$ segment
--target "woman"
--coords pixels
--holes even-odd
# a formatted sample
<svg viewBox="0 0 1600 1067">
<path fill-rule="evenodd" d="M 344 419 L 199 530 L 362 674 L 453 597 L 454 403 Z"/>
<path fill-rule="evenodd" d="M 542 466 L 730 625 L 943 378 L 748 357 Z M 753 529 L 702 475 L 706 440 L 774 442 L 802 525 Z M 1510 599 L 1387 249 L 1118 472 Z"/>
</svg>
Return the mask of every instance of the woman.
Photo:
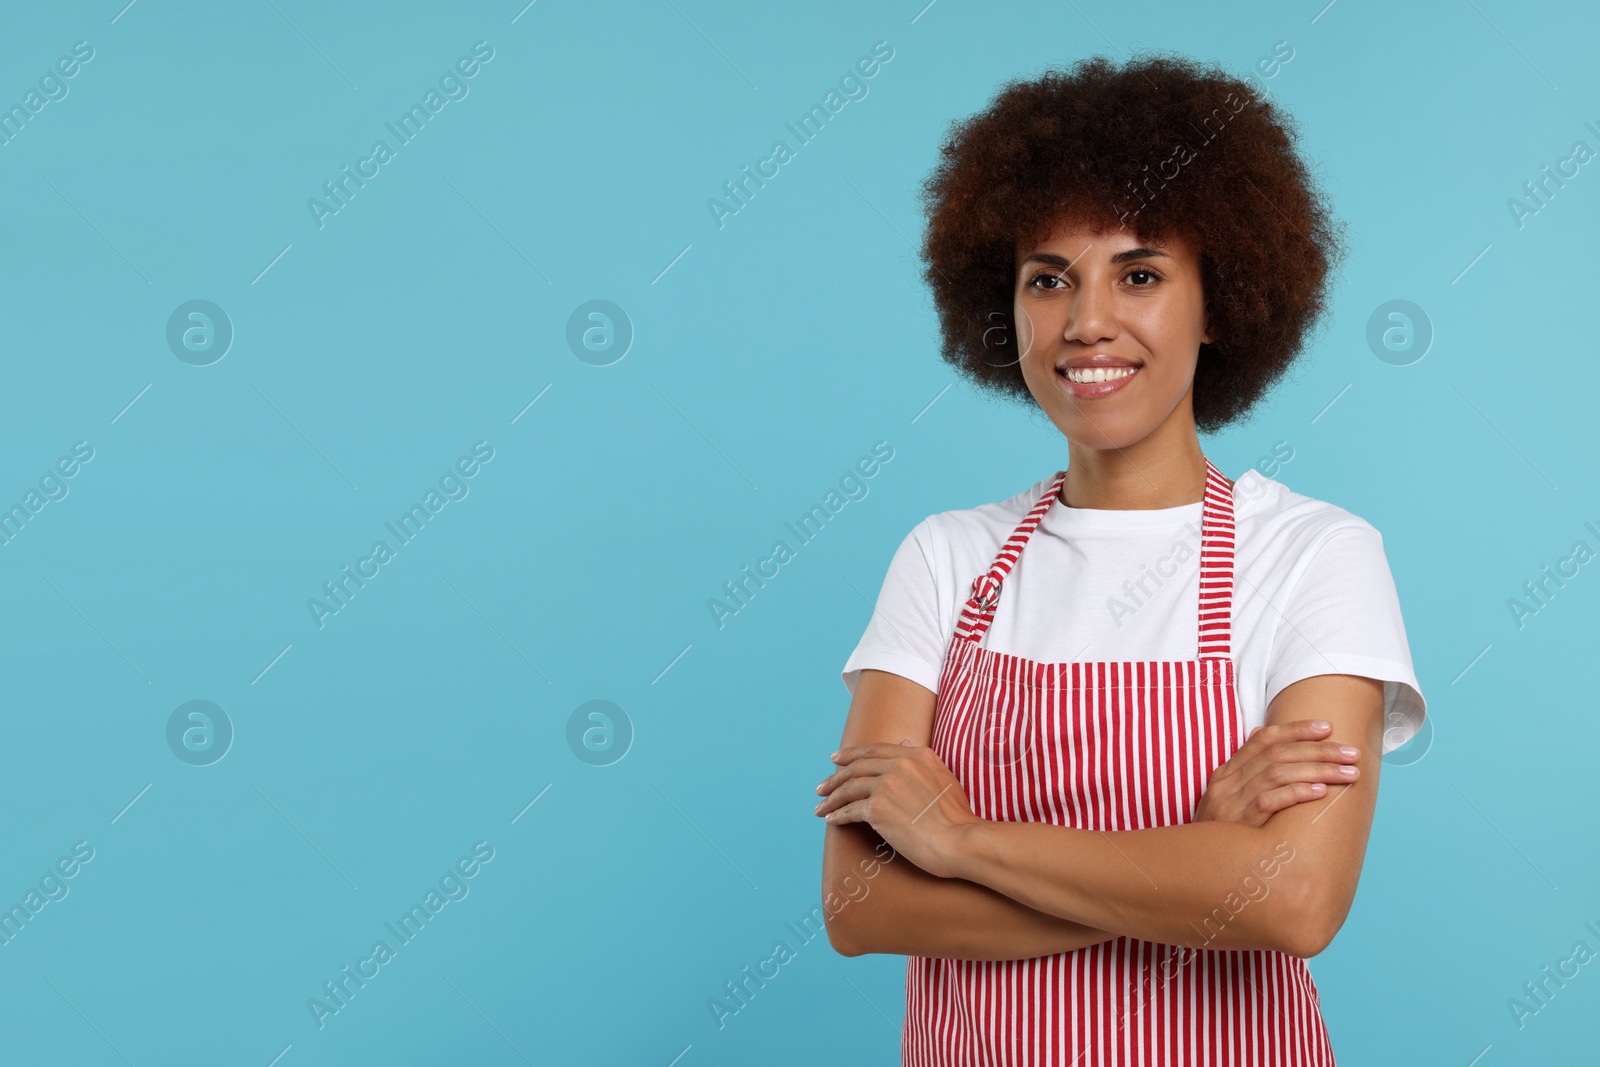
<svg viewBox="0 0 1600 1067">
<path fill-rule="evenodd" d="M 1001 502 L 930 515 L 909 534 L 892 561 L 872 620 L 843 673 L 854 694 L 835 771 L 821 783 L 826 892 L 885 841 L 893 850 L 864 893 L 830 916 L 829 938 L 840 951 L 908 954 L 904 1064 L 1333 1064 L 1333 1055 L 1306 960 L 1326 948 L 1350 909 L 1372 823 L 1382 754 L 1412 737 L 1425 712 L 1380 534 L 1348 510 L 1298 494 L 1253 468 L 1231 483 L 1203 453 L 1197 437 L 1242 419 L 1292 363 L 1324 310 L 1340 229 L 1294 150 L 1291 120 L 1237 79 L 1183 59 L 1145 58 L 1119 68 L 1097 58 L 1005 88 L 986 111 L 954 127 L 927 187 L 926 273 L 940 312 L 945 358 L 978 386 L 1034 402 L 1066 440 L 1068 466 Z"/>
</svg>

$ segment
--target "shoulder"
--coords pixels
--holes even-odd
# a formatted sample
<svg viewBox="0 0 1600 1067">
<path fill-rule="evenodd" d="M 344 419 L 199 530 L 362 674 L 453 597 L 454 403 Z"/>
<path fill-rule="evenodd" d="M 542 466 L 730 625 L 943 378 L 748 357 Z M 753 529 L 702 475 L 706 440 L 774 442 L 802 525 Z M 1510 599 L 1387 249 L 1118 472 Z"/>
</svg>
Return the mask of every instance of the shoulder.
<svg viewBox="0 0 1600 1067">
<path fill-rule="evenodd" d="M 920 540 L 932 557 L 957 560 L 975 553 L 992 557 L 1047 491 L 1057 472 L 1052 472 L 1031 485 L 1004 499 L 972 507 L 946 510 L 928 515 L 914 529 L 911 536 Z"/>
<path fill-rule="evenodd" d="M 1250 575 L 1251 584 L 1291 600 L 1366 600 L 1392 583 L 1382 535 L 1370 522 L 1344 507 L 1297 492 L 1253 468 L 1238 477 L 1234 508 L 1238 562 Z"/>
<path fill-rule="evenodd" d="M 1313 546 L 1338 531 L 1351 531 L 1359 537 L 1367 536 L 1381 541 L 1381 535 L 1367 520 L 1339 505 L 1296 492 L 1283 483 L 1262 474 L 1251 467 L 1236 481 L 1235 494 L 1236 524 L 1254 527 L 1252 531 Z"/>
</svg>

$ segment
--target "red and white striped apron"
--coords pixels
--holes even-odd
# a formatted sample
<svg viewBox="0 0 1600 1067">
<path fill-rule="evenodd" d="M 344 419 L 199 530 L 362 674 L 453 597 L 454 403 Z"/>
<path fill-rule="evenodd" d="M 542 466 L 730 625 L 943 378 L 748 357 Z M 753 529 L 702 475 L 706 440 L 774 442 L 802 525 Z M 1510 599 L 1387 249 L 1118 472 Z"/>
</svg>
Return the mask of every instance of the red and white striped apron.
<svg viewBox="0 0 1600 1067">
<path fill-rule="evenodd" d="M 1233 498 L 1227 478 L 1206 458 L 1197 660 L 1042 663 L 982 648 L 1006 576 L 1062 487 L 1064 470 L 1003 545 L 987 573 L 976 578 L 945 656 L 930 745 L 961 782 L 976 815 L 989 820 L 1043 822 L 1072 828 L 1118 831 L 1188 823 L 1211 775 L 1244 741 L 1230 648 L 1234 542 Z M 1138 1065 L 1334 1065 L 1316 987 L 1304 960 L 1278 951 L 1200 950 L 1120 936 L 1082 949 L 1024 960 L 982 961 L 910 956 L 901 1062 L 908 1067 L 1134 1067 Z"/>
</svg>

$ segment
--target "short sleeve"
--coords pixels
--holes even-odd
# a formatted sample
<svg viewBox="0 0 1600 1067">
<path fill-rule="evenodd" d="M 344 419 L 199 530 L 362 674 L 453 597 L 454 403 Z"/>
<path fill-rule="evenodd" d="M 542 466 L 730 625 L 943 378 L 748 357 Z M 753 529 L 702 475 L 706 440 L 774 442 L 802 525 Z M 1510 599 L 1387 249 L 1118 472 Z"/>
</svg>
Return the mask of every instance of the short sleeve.
<svg viewBox="0 0 1600 1067">
<path fill-rule="evenodd" d="M 871 619 L 842 671 L 842 680 L 852 696 L 861 669 L 878 669 L 905 677 L 936 693 L 944 653 L 944 630 L 938 607 L 938 584 L 934 561 L 937 557 L 932 544 L 932 524 L 925 518 L 904 539 L 890 561 Z"/>
<path fill-rule="evenodd" d="M 1360 522 L 1336 527 L 1324 536 L 1283 607 L 1267 671 L 1266 706 L 1290 684 L 1320 674 L 1349 674 L 1377 679 L 1384 683 L 1384 754 L 1407 743 L 1420 729 L 1427 709 L 1414 671 L 1396 589 L 1379 532 L 1369 524 Z"/>
</svg>

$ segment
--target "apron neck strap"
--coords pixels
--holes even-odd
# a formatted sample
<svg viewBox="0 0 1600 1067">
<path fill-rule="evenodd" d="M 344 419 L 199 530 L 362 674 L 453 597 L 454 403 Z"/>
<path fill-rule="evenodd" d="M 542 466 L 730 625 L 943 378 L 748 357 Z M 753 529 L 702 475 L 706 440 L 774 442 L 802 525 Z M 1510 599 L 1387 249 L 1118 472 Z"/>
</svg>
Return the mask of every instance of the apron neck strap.
<svg viewBox="0 0 1600 1067">
<path fill-rule="evenodd" d="M 1227 659 L 1231 654 L 1231 621 L 1235 535 L 1232 490 L 1225 476 L 1204 456 L 1207 480 L 1203 499 L 1198 630 L 1199 659 Z M 1002 546 L 988 571 L 973 580 L 969 597 L 964 604 L 956 628 L 956 637 L 978 643 L 993 621 L 1003 584 L 1046 512 L 1058 499 L 1067 471 L 1058 471 L 1048 488 Z"/>
<path fill-rule="evenodd" d="M 1227 659 L 1231 654 L 1231 628 L 1235 531 L 1232 489 L 1224 475 L 1206 458 L 1207 478 L 1203 509 L 1198 634 L 1200 659 Z"/>
</svg>

